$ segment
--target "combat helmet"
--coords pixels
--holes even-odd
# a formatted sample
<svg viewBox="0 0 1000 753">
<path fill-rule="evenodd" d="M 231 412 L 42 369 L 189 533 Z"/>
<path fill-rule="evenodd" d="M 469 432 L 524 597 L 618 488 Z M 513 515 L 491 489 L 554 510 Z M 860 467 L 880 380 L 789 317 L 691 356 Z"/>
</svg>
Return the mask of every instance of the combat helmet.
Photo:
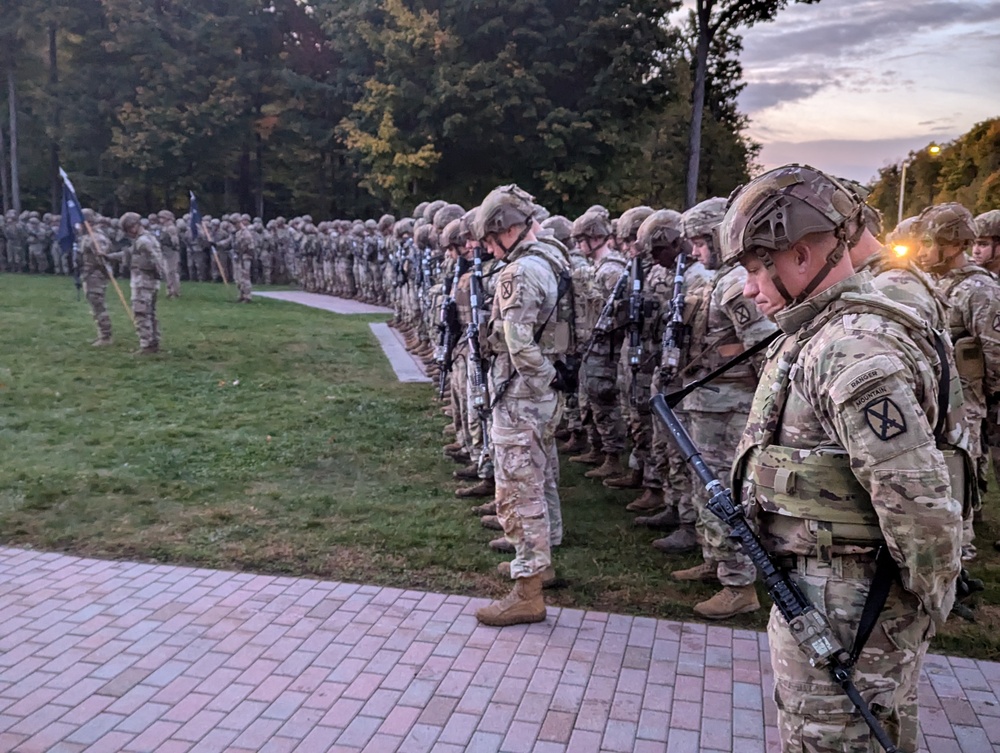
<svg viewBox="0 0 1000 753">
<path fill-rule="evenodd" d="M 917 222 L 918 218 L 914 216 L 903 219 L 886 237 L 886 244 L 893 252 L 898 257 L 909 256 L 916 246 L 918 225 Z"/>
<path fill-rule="evenodd" d="M 451 247 L 464 248 L 467 235 L 463 231 L 461 218 L 451 220 L 440 232 L 439 244 L 442 249 L 446 249 Z"/>
<path fill-rule="evenodd" d="M 446 204 L 437 210 L 434 214 L 432 219 L 432 223 L 435 229 L 439 234 L 451 221 L 459 219 L 465 214 L 465 210 L 459 205 L 455 204 Z"/>
<path fill-rule="evenodd" d="M 618 219 L 616 227 L 616 236 L 619 242 L 619 248 L 626 252 L 628 244 L 636 240 L 639 227 L 654 211 L 651 207 L 645 206 L 641 206 L 631 208 L 625 211 Z"/>
<path fill-rule="evenodd" d="M 518 225 L 525 225 L 521 235 L 514 243 L 512 248 L 516 246 L 531 227 L 533 221 L 535 206 L 533 197 L 514 183 L 496 188 L 488 194 L 479 207 L 473 226 L 473 234 L 476 240 L 482 240 L 491 234 L 498 234 Z M 505 248 L 505 252 L 510 250 Z"/>
<path fill-rule="evenodd" d="M 976 233 L 976 238 L 987 238 L 1000 239 L 1000 209 L 994 209 L 978 215 L 975 219 Z"/>
<path fill-rule="evenodd" d="M 377 226 L 378 231 L 384 234 L 389 233 L 392 229 L 395 222 L 393 215 L 387 214 L 383 214 L 378 221 Z"/>
<path fill-rule="evenodd" d="M 735 191 L 730 200 L 725 217 L 719 231 L 723 263 L 737 262 L 744 254 L 754 254 L 769 271 L 773 283 L 788 304 L 796 304 L 806 299 L 840 261 L 850 246 L 856 244 L 864 230 L 862 219 L 862 203 L 856 193 L 834 178 L 812 167 L 793 163 L 767 172 Z M 810 234 L 829 232 L 835 235 L 837 243 L 827 256 L 826 264 L 796 297 L 791 296 L 775 270 L 771 254 L 789 249 Z"/>
<path fill-rule="evenodd" d="M 571 240 L 573 225 L 567 218 L 561 215 L 555 215 L 546 219 L 541 223 L 542 227 L 551 232 L 555 238 L 565 245 L 569 245 L 572 241 Z"/>
<path fill-rule="evenodd" d="M 720 197 L 714 197 L 701 202 L 683 213 L 681 225 L 683 236 L 691 241 L 697 238 L 705 238 L 709 250 L 708 259 L 705 265 L 708 269 L 716 269 L 719 264 L 719 251 L 716 239 L 716 230 L 721 223 L 725 215 L 727 199 Z"/>
<path fill-rule="evenodd" d="M 422 218 L 425 210 L 429 203 L 425 201 L 426 202 L 421 202 L 415 207 L 412 215 L 414 220 Z"/>
<path fill-rule="evenodd" d="M 643 220 L 636 233 L 636 243 L 641 254 L 651 254 L 655 257 L 661 257 L 666 256 L 672 259 L 682 250 L 686 252 L 690 250 L 690 242 L 686 239 L 683 229 L 683 215 L 676 211 L 667 209 L 660 209 L 652 212 Z"/>
<path fill-rule="evenodd" d="M 571 234 L 574 239 L 591 238 L 607 238 L 613 234 L 612 227 L 607 214 L 589 210 L 572 222 Z"/>
<path fill-rule="evenodd" d="M 423 213 L 421 216 L 425 222 L 432 223 L 435 214 L 443 207 L 447 205 L 447 202 L 439 199 L 431 202 L 425 206 Z"/>
<path fill-rule="evenodd" d="M 403 240 L 404 236 L 413 234 L 414 224 L 414 220 L 411 218 L 402 218 L 393 225 L 393 235 L 398 240 Z"/>
</svg>

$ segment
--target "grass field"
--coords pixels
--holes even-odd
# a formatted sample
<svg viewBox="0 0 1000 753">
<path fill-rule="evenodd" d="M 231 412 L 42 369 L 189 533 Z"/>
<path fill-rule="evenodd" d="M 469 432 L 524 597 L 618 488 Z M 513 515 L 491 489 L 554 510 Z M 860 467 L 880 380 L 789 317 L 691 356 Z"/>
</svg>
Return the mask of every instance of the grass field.
<svg viewBox="0 0 1000 753">
<path fill-rule="evenodd" d="M 181 300 L 159 299 L 163 352 L 153 357 L 134 355 L 138 343 L 119 301 L 108 291 L 116 344 L 103 350 L 90 347 L 95 331 L 86 302 L 77 302 L 71 281 L 0 274 L 0 543 L 86 555 L 298 575 L 486 596 L 504 594 L 510 586 L 493 573 L 501 557 L 485 548 L 490 535 L 452 494 L 454 464 L 441 455 L 443 417 L 432 399 L 431 386 L 398 384 L 367 324 L 386 317 L 340 316 L 287 303 L 259 299 L 250 305 L 237 305 L 232 287 L 185 283 Z M 584 468 L 563 463 L 563 504 L 567 530 L 555 564 L 570 586 L 548 596 L 554 604 L 691 620 L 690 606 L 713 592 L 710 586 L 673 584 L 669 571 L 698 563 L 697 556 L 668 559 L 647 545 L 657 534 L 634 529 L 624 506 L 635 494 L 613 493 L 581 477 Z M 988 659 L 1000 659 L 1000 555 L 990 545 L 1000 534 L 997 495 L 988 500 L 975 574 L 987 580 L 975 625 L 953 620 L 935 642 L 936 650 Z M 728 622 L 739 627 L 763 628 L 766 611 Z"/>
</svg>

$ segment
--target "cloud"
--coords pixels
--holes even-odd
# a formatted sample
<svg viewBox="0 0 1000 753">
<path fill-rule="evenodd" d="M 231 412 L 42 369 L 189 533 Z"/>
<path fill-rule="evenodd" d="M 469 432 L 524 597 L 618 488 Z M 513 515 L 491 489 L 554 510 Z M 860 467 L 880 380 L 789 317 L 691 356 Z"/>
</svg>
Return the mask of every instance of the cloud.
<svg viewBox="0 0 1000 753">
<path fill-rule="evenodd" d="M 755 112 L 785 102 L 791 102 L 809 97 L 824 86 L 828 82 L 800 82 L 792 81 L 784 82 L 776 81 L 774 82 L 757 82 L 743 90 L 739 97 L 740 110 L 747 112 Z"/>
</svg>

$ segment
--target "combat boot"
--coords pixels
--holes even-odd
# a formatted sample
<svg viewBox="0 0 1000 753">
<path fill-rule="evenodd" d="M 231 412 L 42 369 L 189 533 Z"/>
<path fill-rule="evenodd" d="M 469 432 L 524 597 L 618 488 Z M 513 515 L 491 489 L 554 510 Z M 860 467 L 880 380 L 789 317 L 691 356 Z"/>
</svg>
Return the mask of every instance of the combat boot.
<svg viewBox="0 0 1000 753">
<path fill-rule="evenodd" d="M 487 529 L 501 531 L 504 529 L 496 515 L 485 515 L 481 517 L 481 523 L 482 527 Z"/>
<path fill-rule="evenodd" d="M 515 553 L 515 546 L 507 540 L 504 536 L 502 536 L 490 541 L 488 545 L 491 550 L 503 553 Z"/>
<path fill-rule="evenodd" d="M 564 441 L 570 438 L 572 432 L 566 428 L 559 428 L 554 434 L 554 438 L 559 441 Z"/>
<path fill-rule="evenodd" d="M 675 581 L 690 582 L 706 582 L 704 583 L 718 582 L 717 571 L 717 564 L 709 562 L 703 562 L 697 566 L 673 572 L 671 576 Z"/>
<path fill-rule="evenodd" d="M 504 598 L 476 611 L 476 618 L 482 624 L 498 627 L 539 622 L 546 620 L 546 609 L 542 595 L 542 576 L 538 574 L 527 578 L 518 578 L 511 592 Z"/>
<path fill-rule="evenodd" d="M 682 524 L 680 527 L 667 537 L 656 540 L 652 542 L 652 546 L 659 551 L 670 554 L 679 554 L 697 550 L 699 546 L 694 524 Z"/>
<path fill-rule="evenodd" d="M 637 526 L 642 526 L 658 530 L 668 530 L 677 527 L 680 523 L 679 517 L 676 508 L 668 507 L 668 508 L 652 516 L 639 516 L 634 519 L 633 523 Z"/>
<path fill-rule="evenodd" d="M 472 463 L 452 473 L 453 478 L 460 480 L 479 480 L 478 464 Z"/>
<path fill-rule="evenodd" d="M 584 473 L 585 478 L 598 479 L 606 479 L 622 475 L 624 471 L 621 465 L 619 455 L 615 453 L 604 454 L 603 461 L 601 465 Z"/>
<path fill-rule="evenodd" d="M 91 343 L 93 347 L 101 347 L 108 346 L 112 345 L 112 340 L 109 338 L 99 338 Z"/>
<path fill-rule="evenodd" d="M 443 447 L 443 453 L 448 456 L 451 457 L 457 454 L 465 452 L 464 444 L 460 442 L 453 442 Z"/>
<path fill-rule="evenodd" d="M 728 618 L 733 616 L 758 610 L 760 606 L 754 586 L 750 584 L 742 587 L 726 586 L 709 599 L 695 605 L 694 612 L 705 619 L 719 620 Z"/>
<path fill-rule="evenodd" d="M 557 578 L 553 566 L 549 565 L 539 574 L 542 579 L 542 588 L 545 589 L 553 587 L 557 585 Z M 507 561 L 498 564 L 497 568 L 497 572 L 501 575 L 509 579 L 510 575 L 511 563 Z"/>
<path fill-rule="evenodd" d="M 495 493 L 495 480 L 491 478 L 481 480 L 476 484 L 470 486 L 457 488 L 454 494 L 458 498 L 475 498 L 492 497 Z"/>
<path fill-rule="evenodd" d="M 665 504 L 663 498 L 663 493 L 662 489 L 655 489 L 647 487 L 641 496 L 626 506 L 626 510 L 630 512 L 650 512 L 661 509 Z"/>
<path fill-rule="evenodd" d="M 471 509 L 472 514 L 478 517 L 481 517 L 485 515 L 496 515 L 496 500 L 476 506 Z"/>
<path fill-rule="evenodd" d="M 577 456 L 569 457 L 570 462 L 596 466 L 601 464 L 604 459 L 604 453 L 592 448 L 585 453 Z"/>
<path fill-rule="evenodd" d="M 619 476 L 614 476 L 606 478 L 602 482 L 605 487 L 619 489 L 640 488 L 642 481 L 642 472 L 637 470 L 631 470 Z"/>
<path fill-rule="evenodd" d="M 557 447 L 557 451 L 561 453 L 577 453 L 587 449 L 587 438 L 583 431 L 574 431 L 569 433 L 564 442 L 560 443 Z"/>
</svg>

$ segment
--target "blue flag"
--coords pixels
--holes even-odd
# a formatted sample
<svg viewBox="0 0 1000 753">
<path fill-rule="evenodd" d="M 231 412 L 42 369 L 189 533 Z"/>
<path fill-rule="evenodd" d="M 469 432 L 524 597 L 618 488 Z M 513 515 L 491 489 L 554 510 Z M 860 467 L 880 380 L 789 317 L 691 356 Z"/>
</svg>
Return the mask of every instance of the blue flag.
<svg viewBox="0 0 1000 753">
<path fill-rule="evenodd" d="M 63 195 L 59 229 L 57 239 L 64 254 L 69 253 L 72 249 L 75 240 L 74 227 L 78 224 L 84 224 L 81 208 L 73 186 L 64 170 L 60 167 L 59 171 L 63 182 Z"/>
<path fill-rule="evenodd" d="M 199 232 L 202 220 L 197 204 L 197 200 L 193 192 L 189 190 L 190 200 L 190 232 L 193 240 L 199 238 Z"/>
</svg>

